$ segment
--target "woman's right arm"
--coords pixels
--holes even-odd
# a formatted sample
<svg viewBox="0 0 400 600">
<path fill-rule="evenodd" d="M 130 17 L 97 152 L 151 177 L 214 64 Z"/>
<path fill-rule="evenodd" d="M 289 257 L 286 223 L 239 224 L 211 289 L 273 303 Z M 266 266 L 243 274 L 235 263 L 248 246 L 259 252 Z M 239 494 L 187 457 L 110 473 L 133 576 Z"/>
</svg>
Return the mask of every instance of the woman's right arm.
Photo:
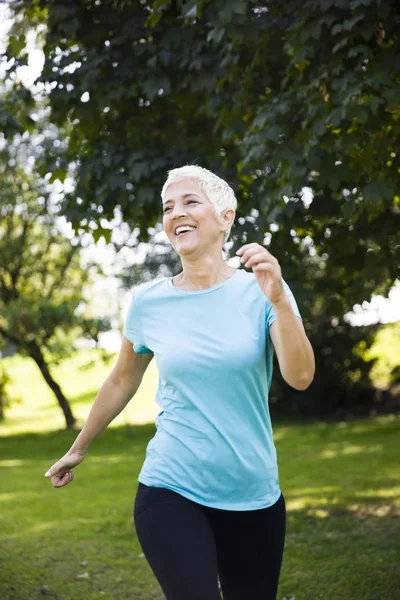
<svg viewBox="0 0 400 600">
<path fill-rule="evenodd" d="M 145 372 L 154 354 L 138 354 L 133 350 L 131 342 L 124 336 L 123 337 L 120 353 L 116 364 L 98 392 L 87 419 L 81 431 L 65 456 L 52 466 L 45 475 L 52 480 L 53 487 L 61 487 L 68 484 L 74 478 L 71 469 L 83 461 L 86 452 L 91 442 L 102 433 L 109 424 L 124 408 L 134 395 L 139 387 Z"/>
</svg>

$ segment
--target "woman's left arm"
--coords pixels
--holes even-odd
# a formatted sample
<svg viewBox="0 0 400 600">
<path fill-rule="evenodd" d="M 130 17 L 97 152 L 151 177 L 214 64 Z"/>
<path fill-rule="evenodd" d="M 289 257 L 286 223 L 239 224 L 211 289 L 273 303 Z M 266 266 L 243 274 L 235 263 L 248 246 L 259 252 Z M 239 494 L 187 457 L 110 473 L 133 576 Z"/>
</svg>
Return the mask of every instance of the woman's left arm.
<svg viewBox="0 0 400 600">
<path fill-rule="evenodd" d="M 294 314 L 288 296 L 280 302 L 273 304 L 276 317 L 276 320 L 270 325 L 270 336 L 276 352 L 282 377 L 292 387 L 298 390 L 305 390 L 311 383 L 314 377 L 315 369 L 315 361 L 312 347 L 306 335 L 302 321 Z"/>
<path fill-rule="evenodd" d="M 290 301 L 284 290 L 280 265 L 276 258 L 269 253 L 264 247 L 256 243 L 243 245 L 237 252 L 242 263 L 253 271 L 259 285 L 274 307 L 276 319 L 270 326 L 270 336 L 276 352 L 282 376 L 289 385 L 298 390 L 305 390 L 311 383 L 314 377 L 315 369 L 315 361 L 312 347 L 306 335 L 302 322 L 293 312 Z"/>
</svg>

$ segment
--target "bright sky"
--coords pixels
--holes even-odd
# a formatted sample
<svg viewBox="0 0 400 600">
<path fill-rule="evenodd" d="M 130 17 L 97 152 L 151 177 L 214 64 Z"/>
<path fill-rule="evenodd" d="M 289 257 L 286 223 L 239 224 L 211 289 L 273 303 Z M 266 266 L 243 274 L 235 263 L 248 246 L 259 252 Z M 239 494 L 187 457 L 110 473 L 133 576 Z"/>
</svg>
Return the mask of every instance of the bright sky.
<svg viewBox="0 0 400 600">
<path fill-rule="evenodd" d="M 97 245 L 92 244 L 87 250 L 86 255 L 95 258 L 101 262 L 110 274 L 107 280 L 100 279 L 95 293 L 99 301 L 99 313 L 107 308 L 112 312 L 118 303 L 126 313 L 129 295 L 117 291 L 116 279 L 112 277 L 112 267 L 117 259 L 115 252 L 111 246 L 107 246 L 102 239 Z M 371 324 L 379 321 L 383 323 L 400 321 L 400 282 L 390 290 L 388 299 L 381 296 L 372 296 L 371 302 L 365 302 L 361 305 L 354 305 L 353 312 L 346 314 L 353 325 Z M 27 86 L 33 86 L 43 67 L 43 52 L 35 46 L 35 36 L 33 35 L 28 38 L 29 57 L 28 66 L 18 69 L 18 77 Z M 8 6 L 0 4 L 0 52 L 4 51 L 8 31 L 12 23 L 8 18 Z M 112 332 L 103 336 L 103 343 L 113 350 L 119 350 L 120 338 L 118 333 Z M 122 258 L 136 262 L 131 250 L 129 255 Z M 68 232 L 68 225 L 64 223 L 65 231 Z M 0 67 L 0 78 L 3 71 Z M 308 203 L 313 199 L 309 196 Z"/>
</svg>

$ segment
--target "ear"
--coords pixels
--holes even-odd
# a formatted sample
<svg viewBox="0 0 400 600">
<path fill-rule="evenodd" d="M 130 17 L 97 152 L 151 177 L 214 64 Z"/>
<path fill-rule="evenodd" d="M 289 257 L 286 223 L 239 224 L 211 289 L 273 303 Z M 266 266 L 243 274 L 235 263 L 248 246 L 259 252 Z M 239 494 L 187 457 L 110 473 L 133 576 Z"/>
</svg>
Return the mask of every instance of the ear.
<svg viewBox="0 0 400 600">
<path fill-rule="evenodd" d="M 222 212 L 219 218 L 222 226 L 222 231 L 226 231 L 231 228 L 234 222 L 236 213 L 235 210 L 231 209 L 227 209 L 223 211 Z"/>
</svg>

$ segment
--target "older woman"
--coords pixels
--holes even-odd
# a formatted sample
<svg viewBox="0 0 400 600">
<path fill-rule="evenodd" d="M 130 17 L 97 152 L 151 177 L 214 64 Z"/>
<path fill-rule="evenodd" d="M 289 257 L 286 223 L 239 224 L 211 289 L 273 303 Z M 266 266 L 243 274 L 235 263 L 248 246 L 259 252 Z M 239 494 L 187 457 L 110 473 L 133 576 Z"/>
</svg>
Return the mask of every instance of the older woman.
<svg viewBox="0 0 400 600">
<path fill-rule="evenodd" d="M 259 244 L 247 244 L 238 251 L 241 263 L 253 272 L 236 270 L 223 261 L 222 249 L 235 219 L 236 200 L 233 191 L 227 183 L 211 172 L 194 165 L 171 170 L 162 191 L 164 230 L 182 263 L 182 273 L 172 278 L 164 278 L 138 287 L 134 292 L 125 325 L 121 350 L 117 363 L 100 390 L 85 425 L 67 454 L 46 473 L 56 488 L 73 480 L 72 468 L 82 461 L 89 445 L 124 407 L 136 392 L 149 363 L 155 355 L 159 373 L 159 387 L 155 398 L 161 409 L 156 420 L 156 433 L 147 446 L 146 457 L 138 478 L 139 482 L 134 509 L 134 523 L 143 551 L 168 600 L 220 600 L 218 580 L 225 600 L 276 599 L 285 539 L 285 501 L 279 485 L 277 461 L 268 406 L 268 394 L 271 382 L 273 345 L 282 375 L 289 385 L 299 390 L 306 389 L 314 377 L 314 355 L 306 335 L 295 299 L 282 276 L 278 260 Z"/>
</svg>

